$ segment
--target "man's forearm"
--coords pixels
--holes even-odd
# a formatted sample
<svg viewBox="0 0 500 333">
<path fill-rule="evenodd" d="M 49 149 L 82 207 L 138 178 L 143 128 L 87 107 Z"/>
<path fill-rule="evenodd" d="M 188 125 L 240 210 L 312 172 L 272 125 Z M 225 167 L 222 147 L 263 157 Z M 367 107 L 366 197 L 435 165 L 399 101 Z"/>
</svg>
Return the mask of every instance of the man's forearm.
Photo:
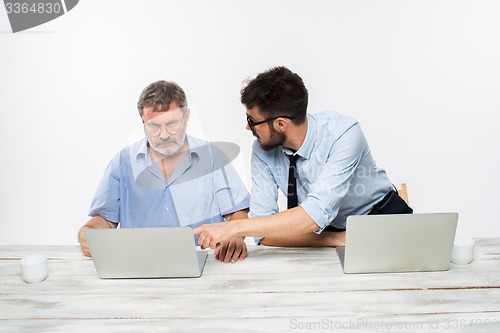
<svg viewBox="0 0 500 333">
<path fill-rule="evenodd" d="M 111 222 L 107 220 L 100 216 L 93 216 L 84 226 L 91 228 L 116 228 L 118 224 L 118 223 Z"/>
<path fill-rule="evenodd" d="M 202 248 L 211 248 L 215 249 L 219 243 L 228 241 L 234 237 L 239 236 L 282 237 L 287 237 L 305 234 L 318 230 L 318 226 L 309 216 L 301 206 L 296 207 L 270 216 L 241 220 L 233 220 L 228 222 L 202 225 L 194 230 L 194 235 L 199 236 L 198 243 Z"/>
<path fill-rule="evenodd" d="M 253 218 L 245 221 L 236 221 L 232 225 L 235 235 L 242 236 L 277 237 L 288 237 L 306 234 L 318 230 L 318 226 L 303 209 L 302 207 L 299 206 L 274 214 L 270 216 Z"/>
<path fill-rule="evenodd" d="M 316 234 L 311 232 L 306 234 L 294 236 L 286 237 L 266 237 L 261 240 L 260 244 L 271 246 L 294 247 L 330 247 L 345 246 L 345 232 L 324 232 L 320 234 Z"/>
<path fill-rule="evenodd" d="M 238 211 L 224 215 L 225 220 L 228 221 L 235 220 L 239 220 L 248 219 L 248 217 L 247 210 L 240 210 Z"/>
<path fill-rule="evenodd" d="M 99 216 L 94 216 L 83 226 L 80 228 L 79 233 L 79 237 L 80 243 L 84 237 L 83 233 L 85 228 L 99 229 L 102 228 L 117 228 L 118 224 L 119 223 L 110 222 Z"/>
<path fill-rule="evenodd" d="M 248 219 L 248 215 L 247 210 L 241 210 L 228 214 L 224 215 L 224 217 L 226 221 L 237 220 L 244 220 Z M 242 240 L 245 240 L 246 236 L 240 236 Z"/>
</svg>

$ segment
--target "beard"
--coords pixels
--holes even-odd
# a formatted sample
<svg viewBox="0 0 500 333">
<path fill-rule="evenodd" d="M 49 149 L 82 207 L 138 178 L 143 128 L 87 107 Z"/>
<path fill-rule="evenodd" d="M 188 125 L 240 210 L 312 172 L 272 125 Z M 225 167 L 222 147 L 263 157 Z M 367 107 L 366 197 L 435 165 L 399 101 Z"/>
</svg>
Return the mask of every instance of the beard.
<svg viewBox="0 0 500 333">
<path fill-rule="evenodd" d="M 266 151 L 268 151 L 278 146 L 283 145 L 285 142 L 287 138 L 285 134 L 277 131 L 271 125 L 269 126 L 270 130 L 270 136 L 268 142 L 264 143 L 258 136 L 254 134 L 257 138 L 258 139 L 262 149 Z"/>
<path fill-rule="evenodd" d="M 185 127 L 178 139 L 174 139 L 170 137 L 166 139 L 158 139 L 154 142 L 148 137 L 149 143 L 152 149 L 166 157 L 172 156 L 178 153 L 183 146 L 185 142 L 186 136 L 186 129 Z"/>
</svg>

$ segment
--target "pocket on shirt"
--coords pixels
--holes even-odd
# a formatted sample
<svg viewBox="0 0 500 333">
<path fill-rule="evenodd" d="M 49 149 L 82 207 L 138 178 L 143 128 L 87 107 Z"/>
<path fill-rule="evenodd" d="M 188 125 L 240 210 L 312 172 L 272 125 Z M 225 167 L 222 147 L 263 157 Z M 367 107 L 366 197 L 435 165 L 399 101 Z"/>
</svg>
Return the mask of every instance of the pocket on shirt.
<svg viewBox="0 0 500 333">
<path fill-rule="evenodd" d="M 220 215 L 214 197 L 211 177 L 207 176 L 208 177 L 202 177 L 181 183 L 177 185 L 172 185 L 170 189 L 180 223 L 181 226 L 186 226 L 200 223 L 212 218 L 215 216 Z"/>
<path fill-rule="evenodd" d="M 152 227 L 161 226 L 162 190 L 151 190 L 143 188 L 139 186 L 131 185 L 133 186 L 124 185 L 120 200 L 122 200 L 120 207 L 121 222 L 124 227 Z"/>
</svg>

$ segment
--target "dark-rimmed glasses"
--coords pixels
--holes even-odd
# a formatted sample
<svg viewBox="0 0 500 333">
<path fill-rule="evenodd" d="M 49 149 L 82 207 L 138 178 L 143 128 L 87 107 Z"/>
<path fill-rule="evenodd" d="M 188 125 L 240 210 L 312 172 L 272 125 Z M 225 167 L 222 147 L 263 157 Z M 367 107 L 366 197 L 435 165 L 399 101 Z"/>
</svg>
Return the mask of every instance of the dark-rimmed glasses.
<svg viewBox="0 0 500 333">
<path fill-rule="evenodd" d="M 251 117 L 247 115 L 247 122 L 251 130 L 254 131 L 254 127 L 264 123 L 276 120 L 276 119 L 281 118 L 293 119 L 293 117 L 291 116 L 282 115 L 270 118 L 260 121 L 257 122 L 250 118 Z"/>
</svg>

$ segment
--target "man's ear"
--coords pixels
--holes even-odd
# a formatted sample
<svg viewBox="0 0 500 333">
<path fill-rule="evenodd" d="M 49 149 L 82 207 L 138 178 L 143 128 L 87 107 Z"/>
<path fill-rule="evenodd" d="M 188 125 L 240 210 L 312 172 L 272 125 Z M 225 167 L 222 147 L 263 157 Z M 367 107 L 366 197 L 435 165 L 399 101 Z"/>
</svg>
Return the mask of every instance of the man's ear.
<svg viewBox="0 0 500 333">
<path fill-rule="evenodd" d="M 275 120 L 274 124 L 274 128 L 279 132 L 285 132 L 289 125 L 285 118 L 279 118 Z"/>
<path fill-rule="evenodd" d="M 186 123 L 188 122 L 190 115 L 190 110 L 188 107 L 185 112 L 184 116 Z"/>
</svg>

